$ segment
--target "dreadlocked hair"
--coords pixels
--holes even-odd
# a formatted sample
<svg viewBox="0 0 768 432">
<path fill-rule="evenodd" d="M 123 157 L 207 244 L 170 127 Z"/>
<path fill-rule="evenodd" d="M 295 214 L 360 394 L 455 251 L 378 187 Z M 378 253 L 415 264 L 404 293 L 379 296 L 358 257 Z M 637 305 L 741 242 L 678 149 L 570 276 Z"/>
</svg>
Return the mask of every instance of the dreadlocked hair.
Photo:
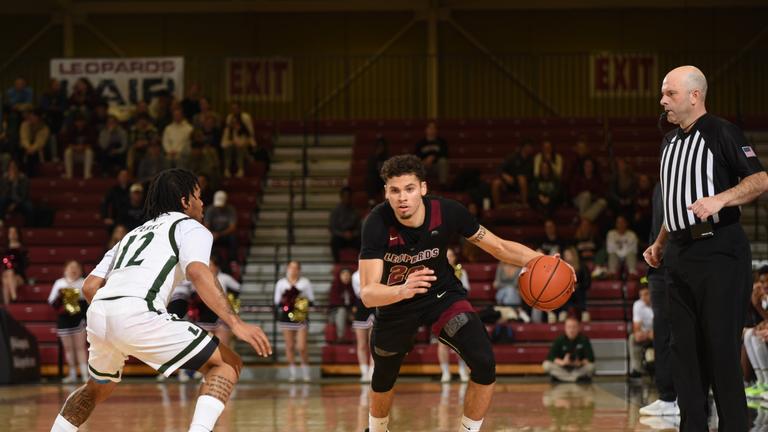
<svg viewBox="0 0 768 432">
<path fill-rule="evenodd" d="M 165 170 L 156 175 L 151 182 L 145 201 L 144 214 L 146 220 L 152 220 L 165 213 L 174 211 L 179 212 L 184 212 L 184 208 L 181 201 L 182 198 L 190 199 L 198 185 L 198 179 L 196 175 L 190 171 L 183 169 L 176 168 Z"/>
</svg>

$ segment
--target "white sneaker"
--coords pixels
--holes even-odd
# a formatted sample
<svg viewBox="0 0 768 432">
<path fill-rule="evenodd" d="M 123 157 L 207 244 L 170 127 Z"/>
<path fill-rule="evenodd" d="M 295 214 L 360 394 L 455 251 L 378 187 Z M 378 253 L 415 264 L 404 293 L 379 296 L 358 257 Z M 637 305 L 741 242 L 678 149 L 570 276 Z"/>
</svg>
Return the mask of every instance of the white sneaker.
<svg viewBox="0 0 768 432">
<path fill-rule="evenodd" d="M 449 383 L 451 380 L 451 376 L 450 372 L 446 373 L 442 373 L 441 378 L 441 383 Z"/>
<path fill-rule="evenodd" d="M 309 382 L 311 381 L 311 377 L 310 370 L 308 365 L 302 365 L 302 377 L 304 382 Z"/>
<path fill-rule="evenodd" d="M 643 416 L 680 416 L 680 410 L 678 405 L 676 401 L 671 402 L 667 402 L 659 399 L 652 403 L 648 405 L 643 407 L 639 409 L 639 414 Z"/>
<path fill-rule="evenodd" d="M 460 368 L 459 371 L 460 381 L 463 383 L 467 383 L 469 380 L 470 376 L 466 369 Z"/>
</svg>

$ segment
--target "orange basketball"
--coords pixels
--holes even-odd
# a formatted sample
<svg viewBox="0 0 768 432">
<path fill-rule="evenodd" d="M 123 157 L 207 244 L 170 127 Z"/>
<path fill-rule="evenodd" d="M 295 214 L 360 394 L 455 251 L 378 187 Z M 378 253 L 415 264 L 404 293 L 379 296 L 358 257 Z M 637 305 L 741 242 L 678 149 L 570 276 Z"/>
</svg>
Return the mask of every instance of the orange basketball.
<svg viewBox="0 0 768 432">
<path fill-rule="evenodd" d="M 563 260 L 552 256 L 541 256 L 526 263 L 525 270 L 519 280 L 520 294 L 524 301 L 532 307 L 545 311 L 550 311 L 560 308 L 567 302 L 574 290 L 573 273 Z"/>
</svg>

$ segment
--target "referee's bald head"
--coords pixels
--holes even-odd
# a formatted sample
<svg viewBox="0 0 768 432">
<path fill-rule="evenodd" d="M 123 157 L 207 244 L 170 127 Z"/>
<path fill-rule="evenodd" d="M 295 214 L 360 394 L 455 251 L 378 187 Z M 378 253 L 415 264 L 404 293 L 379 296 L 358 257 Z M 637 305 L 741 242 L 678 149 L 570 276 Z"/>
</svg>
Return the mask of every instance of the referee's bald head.
<svg viewBox="0 0 768 432">
<path fill-rule="evenodd" d="M 684 84 L 685 88 L 690 92 L 697 90 L 700 92 L 700 97 L 703 102 L 706 98 L 707 88 L 707 81 L 705 76 L 701 70 L 694 66 L 688 65 L 678 67 L 670 71 L 665 78 L 665 80 L 674 80 Z"/>
</svg>

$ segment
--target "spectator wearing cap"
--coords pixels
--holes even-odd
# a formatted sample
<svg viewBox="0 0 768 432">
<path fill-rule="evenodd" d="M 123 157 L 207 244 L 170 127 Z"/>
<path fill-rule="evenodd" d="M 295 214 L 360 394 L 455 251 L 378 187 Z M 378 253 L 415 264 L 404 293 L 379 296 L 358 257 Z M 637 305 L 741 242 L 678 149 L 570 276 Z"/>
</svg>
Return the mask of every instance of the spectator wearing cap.
<svg viewBox="0 0 768 432">
<path fill-rule="evenodd" d="M 330 215 L 331 247 L 334 262 L 340 262 L 340 250 L 347 247 L 360 248 L 360 235 L 361 219 L 356 209 L 352 206 L 351 199 L 351 188 L 345 187 L 340 190 L 340 202 L 334 209 Z"/>
<path fill-rule="evenodd" d="M 204 221 L 205 226 L 211 231 L 214 240 L 213 247 L 224 246 L 228 253 L 227 261 L 219 259 L 219 262 L 237 262 L 238 258 L 237 225 L 237 213 L 233 206 L 227 204 L 227 192 L 220 190 L 214 194 L 213 201 L 213 206 L 209 207 L 205 212 Z"/>
<path fill-rule="evenodd" d="M 130 186 L 129 193 L 129 199 L 128 206 L 122 209 L 118 214 L 116 220 L 117 225 L 121 225 L 125 226 L 126 230 L 130 231 L 144 223 L 144 189 L 141 183 L 134 183 Z"/>
</svg>

